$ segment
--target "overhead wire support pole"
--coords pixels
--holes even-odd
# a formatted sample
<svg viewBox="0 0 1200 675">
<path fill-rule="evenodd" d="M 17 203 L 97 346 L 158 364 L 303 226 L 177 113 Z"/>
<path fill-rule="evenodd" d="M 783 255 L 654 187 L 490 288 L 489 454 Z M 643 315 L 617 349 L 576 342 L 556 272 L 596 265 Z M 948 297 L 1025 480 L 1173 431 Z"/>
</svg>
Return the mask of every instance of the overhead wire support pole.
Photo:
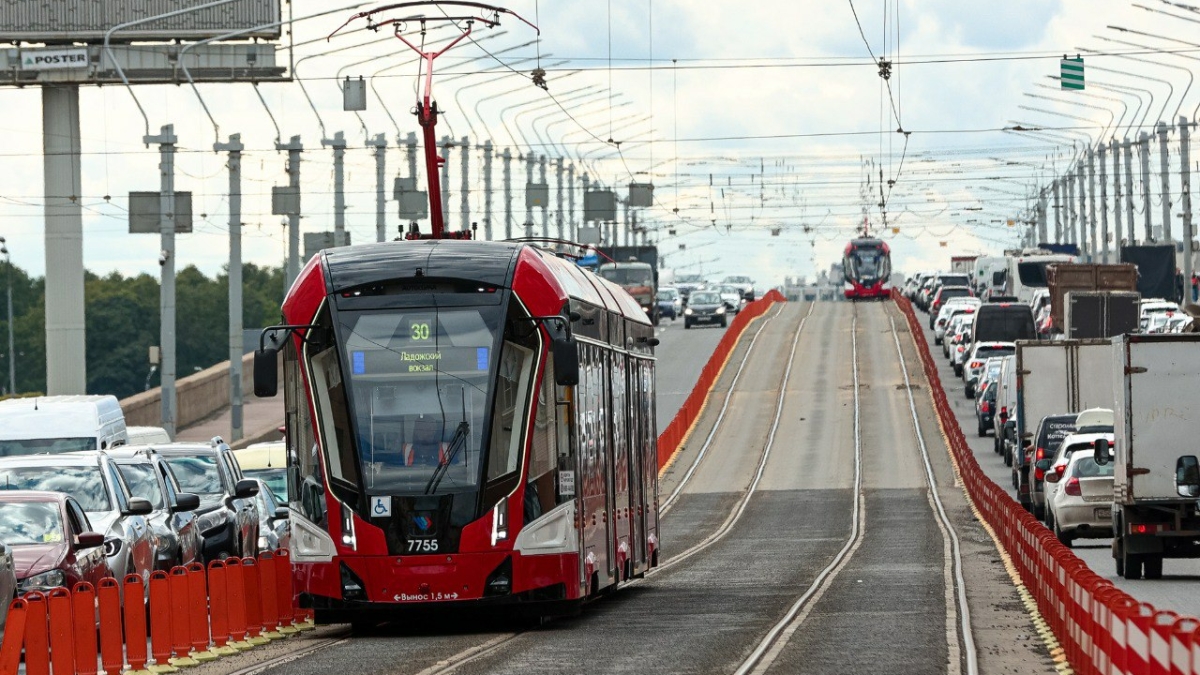
<svg viewBox="0 0 1200 675">
<path fill-rule="evenodd" d="M 1182 212 L 1182 239 L 1183 249 L 1182 272 L 1186 289 L 1185 298 L 1185 305 L 1193 304 L 1192 278 L 1195 273 L 1193 266 L 1193 240 L 1192 205 L 1190 179 L 1190 130 L 1193 123 L 1181 115 L 1178 120 L 1180 139 L 1180 165 Z"/>
<path fill-rule="evenodd" d="M 386 153 L 388 145 L 386 134 L 380 133 L 366 142 L 367 147 L 374 149 L 376 172 L 376 242 L 383 242 L 387 240 L 386 221 L 386 183 L 387 179 L 386 170 Z"/>
<path fill-rule="evenodd" d="M 172 125 L 164 125 L 157 136 L 144 135 L 143 140 L 146 144 L 158 144 L 160 148 L 160 166 L 159 222 L 161 246 L 159 261 L 161 268 L 160 303 L 160 331 L 161 425 L 173 441 L 176 433 L 176 303 L 175 280 L 175 230 L 174 158 L 177 140 Z"/>
<path fill-rule="evenodd" d="M 243 327 L 243 292 L 241 222 L 242 195 L 241 190 L 241 157 L 244 147 L 238 134 L 232 134 L 227 143 L 214 143 L 214 152 L 228 152 L 229 191 L 228 195 L 229 211 L 229 259 L 228 282 L 229 322 L 229 377 L 231 416 L 229 442 L 241 440 L 244 434 L 243 409 L 244 398 L 242 361 L 244 354 Z"/>
<path fill-rule="evenodd" d="M 1107 145 L 1102 140 L 1097 147 L 1099 174 L 1100 206 L 1099 212 L 1101 221 L 1100 241 L 1101 261 L 1106 264 L 1111 263 L 1110 254 L 1107 184 L 1106 165 L 1106 153 Z"/>
<path fill-rule="evenodd" d="M 1168 141 L 1168 127 L 1166 122 L 1159 121 L 1156 130 L 1160 144 L 1161 211 L 1162 215 L 1162 225 L 1161 240 L 1169 243 L 1173 242 L 1171 218 L 1170 179 Z"/>
</svg>

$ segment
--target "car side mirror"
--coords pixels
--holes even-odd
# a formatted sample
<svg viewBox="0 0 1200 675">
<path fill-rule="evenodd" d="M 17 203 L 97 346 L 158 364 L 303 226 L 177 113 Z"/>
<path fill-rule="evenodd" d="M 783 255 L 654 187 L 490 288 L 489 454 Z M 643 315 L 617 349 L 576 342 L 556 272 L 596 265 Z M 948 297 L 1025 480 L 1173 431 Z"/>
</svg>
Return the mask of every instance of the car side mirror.
<svg viewBox="0 0 1200 675">
<path fill-rule="evenodd" d="M 273 519 L 277 520 L 290 518 L 290 508 L 286 506 L 277 506 Z"/>
<path fill-rule="evenodd" d="M 153 506 L 148 500 L 140 498 L 130 498 L 128 507 L 125 512 L 125 515 L 141 515 L 139 516 L 149 515 L 153 510 Z"/>
<path fill-rule="evenodd" d="M 106 537 L 102 534 L 94 532 L 83 532 L 76 536 L 76 548 L 81 550 L 86 549 L 96 548 L 104 545 Z"/>
<path fill-rule="evenodd" d="M 278 371 L 277 348 L 268 346 L 255 350 L 253 370 L 254 380 L 254 392 L 256 397 L 273 397 L 277 394 L 278 386 Z"/>
<path fill-rule="evenodd" d="M 235 484 L 234 497 L 240 499 L 247 499 L 257 496 L 259 492 L 259 486 L 256 480 L 248 479 L 242 479 Z"/>
<path fill-rule="evenodd" d="M 1176 484 L 1178 494 L 1183 497 L 1194 498 L 1200 496 L 1200 462 L 1194 454 L 1178 457 L 1176 469 Z"/>
<path fill-rule="evenodd" d="M 1047 471 L 1044 477 L 1044 481 L 1048 483 L 1058 483 L 1061 477 L 1058 472 L 1054 471 Z"/>
<path fill-rule="evenodd" d="M 176 502 L 173 511 L 178 512 L 189 512 L 198 509 L 200 505 L 200 500 L 199 496 L 193 493 L 184 492 L 176 493 Z"/>
<path fill-rule="evenodd" d="M 1051 464 L 1051 459 L 1040 459 L 1035 464 L 1035 468 L 1042 471 L 1046 471 L 1050 468 Z"/>
<path fill-rule="evenodd" d="M 1093 461 L 1099 466 L 1103 466 L 1109 463 L 1111 452 L 1111 446 L 1107 439 L 1101 438 L 1096 441 L 1094 446 Z"/>
</svg>

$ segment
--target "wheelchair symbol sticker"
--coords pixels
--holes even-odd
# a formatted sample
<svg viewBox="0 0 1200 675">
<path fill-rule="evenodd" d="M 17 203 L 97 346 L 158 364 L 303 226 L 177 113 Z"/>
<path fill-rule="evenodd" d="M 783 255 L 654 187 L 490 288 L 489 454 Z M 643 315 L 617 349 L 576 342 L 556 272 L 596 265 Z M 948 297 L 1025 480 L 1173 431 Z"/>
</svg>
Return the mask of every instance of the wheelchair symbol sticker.
<svg viewBox="0 0 1200 675">
<path fill-rule="evenodd" d="M 373 496 L 371 503 L 371 516 L 376 517 L 387 517 L 392 515 L 392 500 L 391 496 Z"/>
</svg>

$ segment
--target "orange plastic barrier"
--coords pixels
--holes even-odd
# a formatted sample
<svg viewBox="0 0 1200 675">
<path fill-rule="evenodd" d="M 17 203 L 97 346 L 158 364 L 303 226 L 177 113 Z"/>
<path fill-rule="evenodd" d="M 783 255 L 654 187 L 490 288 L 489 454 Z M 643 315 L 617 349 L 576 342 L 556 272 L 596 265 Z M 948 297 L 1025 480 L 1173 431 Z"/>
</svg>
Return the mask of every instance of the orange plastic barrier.
<svg viewBox="0 0 1200 675">
<path fill-rule="evenodd" d="M 227 609 L 228 609 L 228 625 L 231 639 L 230 646 L 240 650 L 250 649 L 253 645 L 246 641 L 247 627 L 247 609 L 243 563 L 242 559 L 231 557 L 225 560 Z"/>
<path fill-rule="evenodd" d="M 74 634 L 72 617 L 70 592 L 65 588 L 52 588 L 48 594 L 49 643 L 51 667 L 55 674 L 75 672 Z"/>
<path fill-rule="evenodd" d="M 259 566 L 257 561 L 252 558 L 242 560 L 242 569 L 246 609 L 247 641 L 254 645 L 265 644 L 268 640 L 262 637 L 262 613 Z"/>
<path fill-rule="evenodd" d="M 16 598 L 10 603 L 2 643 L 0 643 L 0 675 L 18 675 L 21 659 L 22 648 L 25 640 L 26 615 L 27 611 L 26 601 L 21 598 Z"/>
<path fill-rule="evenodd" d="M 270 639 L 276 639 L 283 636 L 277 630 L 278 619 L 277 615 L 278 607 L 276 599 L 277 588 L 276 575 L 277 560 L 271 552 L 263 552 L 259 558 L 259 567 L 261 607 L 260 611 L 264 636 Z"/>
<path fill-rule="evenodd" d="M 286 634 L 294 633 L 297 629 L 293 626 L 294 616 L 294 609 L 297 605 L 293 596 L 293 583 L 292 570 L 289 551 L 284 549 L 276 552 L 276 560 L 277 572 L 276 576 L 277 590 L 276 594 L 278 623 L 281 633 Z"/>
<path fill-rule="evenodd" d="M 33 591 L 24 595 L 26 603 L 26 633 L 25 637 L 26 655 L 26 675 L 49 675 L 50 670 L 47 616 L 47 604 L 45 596 L 41 592 Z"/>
<path fill-rule="evenodd" d="M 100 625 L 101 667 L 107 675 L 121 675 L 125 661 L 123 645 L 122 620 L 120 593 L 120 585 L 116 579 L 110 577 L 101 579 L 97 589 Z"/>
<path fill-rule="evenodd" d="M 149 585 L 149 613 L 150 651 L 157 670 L 167 670 L 164 666 L 172 666 L 170 662 L 172 647 L 172 620 L 170 604 L 170 590 L 168 574 L 161 571 L 154 571 L 151 575 Z M 127 620 L 132 606 L 126 596 L 126 614 Z M 129 642 L 128 647 L 132 652 L 134 637 L 128 636 Z"/>
<path fill-rule="evenodd" d="M 767 311 L 774 304 L 786 300 L 777 290 L 771 290 L 762 297 L 748 304 L 733 318 L 722 337 L 685 402 L 668 425 L 657 438 L 658 470 L 662 470 L 681 447 L 693 425 L 700 415 L 707 401 L 709 393 L 719 377 L 729 356 L 735 348 L 747 325 Z"/>
<path fill-rule="evenodd" d="M 189 614 L 191 630 L 189 637 L 192 649 L 192 658 L 201 662 L 215 660 L 219 655 L 209 650 L 210 644 L 210 625 L 205 568 L 201 563 L 193 562 L 186 567 L 187 575 L 187 591 L 188 599 L 185 611 Z"/>
<path fill-rule="evenodd" d="M 126 657 L 132 671 L 144 671 L 149 660 L 147 645 L 148 633 L 142 577 L 131 573 L 123 579 L 123 609 L 126 642 Z"/>
<path fill-rule="evenodd" d="M 191 640 L 192 636 L 188 572 L 185 567 L 177 566 L 171 569 L 168 580 L 169 600 L 169 607 L 171 623 L 170 640 L 171 648 L 175 656 L 169 661 L 173 666 L 191 666 L 200 663 L 191 657 Z"/>
<path fill-rule="evenodd" d="M 920 324 L 910 302 L 894 291 L 892 296 L 905 317 L 919 354 L 935 407 L 961 475 L 967 494 L 1012 560 L 1023 583 L 1036 602 L 1039 611 L 1061 645 L 1073 672 L 1091 675 L 1150 673 L 1189 675 L 1200 674 L 1200 620 L 1157 610 L 1151 605 L 1136 600 L 1094 572 L 1002 488 L 983 473 L 955 417 Z"/>
<path fill-rule="evenodd" d="M 95 629 L 96 613 L 96 593 L 94 588 L 89 582 L 78 582 L 70 594 L 74 630 L 75 675 L 96 675 L 98 671 L 98 652 L 97 633 Z"/>
</svg>

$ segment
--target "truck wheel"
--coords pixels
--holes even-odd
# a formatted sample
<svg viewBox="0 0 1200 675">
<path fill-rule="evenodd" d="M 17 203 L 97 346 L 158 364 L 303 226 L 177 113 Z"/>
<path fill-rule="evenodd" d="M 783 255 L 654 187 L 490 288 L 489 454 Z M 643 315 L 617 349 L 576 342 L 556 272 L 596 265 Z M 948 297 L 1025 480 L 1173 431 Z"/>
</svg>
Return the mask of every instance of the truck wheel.
<svg viewBox="0 0 1200 675">
<path fill-rule="evenodd" d="M 1160 555 L 1149 555 L 1144 557 L 1143 565 L 1144 573 L 1144 577 L 1149 580 L 1152 579 L 1161 579 L 1163 568 L 1163 557 Z"/>
<path fill-rule="evenodd" d="M 1117 574 L 1122 577 L 1129 580 L 1136 580 L 1142 578 L 1142 570 L 1143 562 L 1141 556 L 1127 553 L 1122 544 L 1120 554 L 1116 559 Z"/>
</svg>

